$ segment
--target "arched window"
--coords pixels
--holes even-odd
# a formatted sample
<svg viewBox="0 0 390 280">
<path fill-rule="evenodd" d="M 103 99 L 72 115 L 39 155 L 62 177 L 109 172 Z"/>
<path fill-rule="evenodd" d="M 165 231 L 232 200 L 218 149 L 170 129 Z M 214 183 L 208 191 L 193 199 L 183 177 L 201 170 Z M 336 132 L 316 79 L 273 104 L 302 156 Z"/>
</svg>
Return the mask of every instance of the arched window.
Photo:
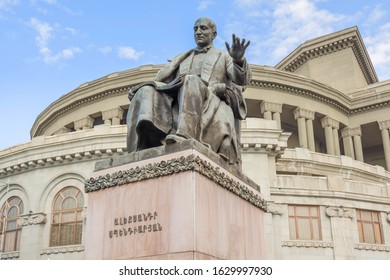
<svg viewBox="0 0 390 280">
<path fill-rule="evenodd" d="M 23 204 L 22 200 L 18 197 L 14 196 L 9 198 L 5 203 L 1 209 L 0 214 L 0 244 L 1 252 L 6 252 L 19 251 L 20 247 L 21 226 L 17 222 L 18 218 L 23 214 Z"/>
<path fill-rule="evenodd" d="M 79 189 L 74 187 L 66 187 L 59 192 L 55 197 L 52 206 L 51 232 L 50 235 L 50 246 L 64 246 L 68 245 L 81 244 L 82 234 L 82 214 L 84 203 L 83 195 Z"/>
</svg>

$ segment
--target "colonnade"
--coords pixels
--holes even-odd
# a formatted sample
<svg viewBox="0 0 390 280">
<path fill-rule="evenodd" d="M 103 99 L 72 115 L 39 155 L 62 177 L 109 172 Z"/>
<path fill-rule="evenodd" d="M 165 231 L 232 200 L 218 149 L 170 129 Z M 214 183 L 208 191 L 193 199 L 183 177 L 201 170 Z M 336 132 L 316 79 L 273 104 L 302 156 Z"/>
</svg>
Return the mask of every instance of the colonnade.
<svg viewBox="0 0 390 280">
<path fill-rule="evenodd" d="M 344 154 L 356 160 L 364 162 L 362 139 L 362 131 L 360 126 L 356 127 L 345 127 L 340 130 L 340 122 L 328 116 L 326 116 L 320 119 L 323 130 L 324 129 L 327 154 L 339 156 L 341 154 L 340 143 L 340 132 L 344 149 Z M 316 149 L 313 125 L 313 121 L 315 120 L 315 112 L 299 107 L 297 107 L 293 112 L 294 118 L 297 122 L 298 132 L 299 147 L 305 148 L 315 152 Z M 283 104 L 280 104 L 264 101 L 259 105 L 264 118 L 277 121 L 278 128 L 281 128 L 281 116 Z M 378 122 L 381 132 L 386 165 L 386 170 L 390 171 L 390 120 L 386 121 Z"/>
</svg>

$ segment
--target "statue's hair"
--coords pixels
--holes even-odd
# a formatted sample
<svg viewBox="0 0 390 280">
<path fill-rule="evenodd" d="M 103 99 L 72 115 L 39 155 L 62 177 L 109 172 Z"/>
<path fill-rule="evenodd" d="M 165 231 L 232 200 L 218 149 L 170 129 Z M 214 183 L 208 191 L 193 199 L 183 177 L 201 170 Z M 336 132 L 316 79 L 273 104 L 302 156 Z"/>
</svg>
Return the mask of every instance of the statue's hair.
<svg viewBox="0 0 390 280">
<path fill-rule="evenodd" d="M 202 18 L 197 19 L 195 23 L 195 25 L 198 21 L 203 20 L 207 21 L 207 24 L 211 29 L 216 36 L 217 32 L 217 28 L 215 23 L 209 18 L 205 17 L 200 17 Z"/>
</svg>

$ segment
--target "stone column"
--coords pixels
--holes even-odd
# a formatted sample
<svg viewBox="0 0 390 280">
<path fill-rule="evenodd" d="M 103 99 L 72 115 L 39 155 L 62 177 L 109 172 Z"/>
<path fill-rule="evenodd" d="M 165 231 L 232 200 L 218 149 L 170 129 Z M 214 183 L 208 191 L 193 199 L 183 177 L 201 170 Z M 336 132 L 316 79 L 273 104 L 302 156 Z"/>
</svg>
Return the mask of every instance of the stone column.
<svg viewBox="0 0 390 280">
<path fill-rule="evenodd" d="M 364 161 L 363 155 L 363 151 L 361 141 L 361 127 L 351 128 L 345 127 L 347 128 L 342 129 L 342 133 L 343 141 L 344 145 L 345 155 L 349 156 L 355 159 L 360 161 Z"/>
<path fill-rule="evenodd" d="M 280 129 L 281 129 L 281 119 L 280 115 L 282 111 L 282 104 L 275 103 L 263 101 L 260 106 L 261 110 L 261 112 L 263 115 L 264 119 L 271 120 L 276 120 L 277 122 L 277 128 Z"/>
<path fill-rule="evenodd" d="M 314 134 L 312 122 L 314 119 L 314 112 L 304 109 L 298 107 L 294 111 L 294 117 L 297 121 L 298 127 L 298 131 L 299 143 L 300 147 L 304 148 L 308 148 L 312 151 L 315 151 Z"/>
<path fill-rule="evenodd" d="M 361 140 L 361 135 L 354 135 L 353 138 L 354 145 L 355 151 L 356 160 L 361 161 L 363 162 L 364 160 L 363 156 L 363 152 Z"/>
<path fill-rule="evenodd" d="M 385 158 L 386 166 L 386 170 L 389 171 L 390 171 L 390 138 L 389 134 L 390 124 L 390 120 L 386 121 L 380 122 L 378 122 L 380 130 L 381 130 L 383 146 Z"/>
<path fill-rule="evenodd" d="M 339 135 L 338 130 L 340 129 L 336 128 L 333 128 L 333 136 L 334 142 L 335 154 L 339 156 L 341 154 L 340 151 Z"/>
<path fill-rule="evenodd" d="M 338 135 L 339 122 L 327 116 L 321 119 L 322 128 L 323 127 L 325 131 L 325 136 L 327 151 L 328 154 L 335 155 L 340 155 L 340 148 L 339 144 Z"/>
<path fill-rule="evenodd" d="M 123 119 L 123 114 L 124 112 L 122 108 L 119 107 L 117 108 L 105 111 L 102 112 L 102 119 L 103 119 L 105 124 L 110 125 L 119 125 L 121 120 Z"/>
<path fill-rule="evenodd" d="M 349 133 L 349 128 L 345 128 L 341 130 L 342 134 L 344 148 L 344 151 L 345 155 L 355 159 L 354 148 L 353 146 L 352 137 Z"/>
<path fill-rule="evenodd" d="M 74 123 L 74 129 L 77 130 L 82 130 L 91 129 L 93 126 L 94 119 L 88 116 L 84 118 L 76 121 Z"/>
</svg>

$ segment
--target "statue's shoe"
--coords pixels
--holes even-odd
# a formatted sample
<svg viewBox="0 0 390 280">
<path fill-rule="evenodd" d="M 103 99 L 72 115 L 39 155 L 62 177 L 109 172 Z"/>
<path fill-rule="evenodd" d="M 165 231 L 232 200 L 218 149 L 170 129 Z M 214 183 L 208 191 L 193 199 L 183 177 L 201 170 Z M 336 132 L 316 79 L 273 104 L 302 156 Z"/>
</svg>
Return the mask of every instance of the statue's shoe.
<svg viewBox="0 0 390 280">
<path fill-rule="evenodd" d="M 186 140 L 186 138 L 175 134 L 169 134 L 165 139 L 165 144 L 172 144 Z"/>
</svg>

